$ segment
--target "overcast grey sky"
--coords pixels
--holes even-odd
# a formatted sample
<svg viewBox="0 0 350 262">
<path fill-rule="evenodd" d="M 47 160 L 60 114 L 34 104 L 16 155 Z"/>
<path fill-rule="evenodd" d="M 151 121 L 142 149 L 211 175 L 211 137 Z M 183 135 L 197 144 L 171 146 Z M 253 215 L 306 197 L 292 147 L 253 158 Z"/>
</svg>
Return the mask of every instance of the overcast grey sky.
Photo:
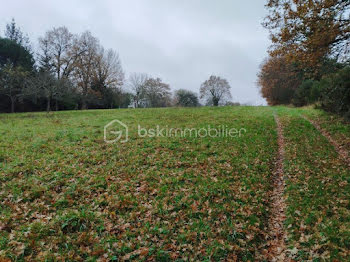
<svg viewBox="0 0 350 262">
<path fill-rule="evenodd" d="M 233 99 L 242 103 L 265 104 L 264 99 L 260 96 L 256 83 L 258 69 L 259 65 L 267 55 L 267 49 L 270 43 L 267 31 L 260 25 L 266 13 L 264 6 L 264 0 L 251 0 L 247 1 L 235 0 L 104 0 L 97 1 L 89 0 L 62 0 L 58 1 L 42 0 L 0 0 L 0 32 L 2 37 L 6 24 L 13 17 L 24 32 L 29 34 L 31 42 L 35 45 L 39 36 L 43 35 L 45 31 L 62 25 L 67 26 L 72 33 L 79 33 L 88 29 L 99 39 L 104 47 L 115 49 L 120 55 L 126 76 L 133 72 L 140 72 L 160 77 L 171 86 L 172 90 L 183 88 L 198 92 L 201 83 L 212 74 L 220 75 L 228 80 L 232 87 L 231 91 Z"/>
</svg>

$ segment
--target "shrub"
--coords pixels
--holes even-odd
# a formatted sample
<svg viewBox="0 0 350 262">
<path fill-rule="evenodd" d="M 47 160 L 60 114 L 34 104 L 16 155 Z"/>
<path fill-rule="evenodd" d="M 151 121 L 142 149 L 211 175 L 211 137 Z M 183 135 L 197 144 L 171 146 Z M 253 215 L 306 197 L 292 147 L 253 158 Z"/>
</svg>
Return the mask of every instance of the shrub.
<svg viewBox="0 0 350 262">
<path fill-rule="evenodd" d="M 318 101 L 320 97 L 320 88 L 319 83 L 318 81 L 310 80 L 305 80 L 296 91 L 295 93 L 292 101 L 293 105 L 298 106 L 303 106 L 305 105 L 314 103 Z"/>
<path fill-rule="evenodd" d="M 319 88 L 321 93 L 321 104 L 322 108 L 328 111 L 345 116 L 350 121 L 350 66 L 347 66 L 337 72 L 330 75 L 322 79 L 319 84 Z"/>
</svg>

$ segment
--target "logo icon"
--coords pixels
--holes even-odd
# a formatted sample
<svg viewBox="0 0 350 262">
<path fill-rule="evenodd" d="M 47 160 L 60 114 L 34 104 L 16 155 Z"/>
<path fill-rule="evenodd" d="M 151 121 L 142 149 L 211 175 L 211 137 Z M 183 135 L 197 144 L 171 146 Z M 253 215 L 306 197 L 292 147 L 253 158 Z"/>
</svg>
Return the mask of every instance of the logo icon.
<svg viewBox="0 0 350 262">
<path fill-rule="evenodd" d="M 128 126 L 122 122 L 116 119 L 104 126 L 104 141 L 107 143 L 111 144 L 116 142 L 119 141 L 122 143 L 124 143 L 128 141 Z"/>
</svg>

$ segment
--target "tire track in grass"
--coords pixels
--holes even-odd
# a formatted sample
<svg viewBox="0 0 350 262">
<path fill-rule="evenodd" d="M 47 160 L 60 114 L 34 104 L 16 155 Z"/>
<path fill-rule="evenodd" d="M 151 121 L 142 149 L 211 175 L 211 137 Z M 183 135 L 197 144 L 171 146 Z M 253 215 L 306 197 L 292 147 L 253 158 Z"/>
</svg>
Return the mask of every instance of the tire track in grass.
<svg viewBox="0 0 350 262">
<path fill-rule="evenodd" d="M 283 168 L 284 154 L 284 142 L 283 129 L 282 125 L 279 120 L 278 116 L 275 114 L 274 116 L 277 127 L 278 137 L 278 151 L 276 164 L 273 176 L 273 190 L 271 196 L 271 211 L 268 223 L 269 230 L 271 239 L 268 242 L 268 257 L 269 261 L 289 261 L 286 255 L 286 250 L 287 250 L 285 242 L 286 237 L 286 233 L 284 229 L 284 222 L 286 218 L 285 212 L 286 208 L 284 193 L 285 185 Z"/>
<path fill-rule="evenodd" d="M 320 126 L 317 122 L 310 119 L 303 115 L 302 117 L 307 121 L 313 125 L 328 141 L 332 144 L 336 151 L 339 155 L 347 164 L 350 168 L 350 160 L 348 152 L 334 140 L 330 134 Z"/>
<path fill-rule="evenodd" d="M 349 248 L 349 240 L 350 216 L 349 201 L 350 197 L 349 170 L 326 137 L 321 136 L 319 131 L 310 123 L 302 118 L 302 114 L 293 109 L 282 109 L 284 116 L 283 120 L 285 141 L 285 154 L 284 171 L 287 178 L 285 191 L 287 208 L 286 215 L 285 227 L 288 232 L 288 255 L 295 261 L 349 261 L 350 253 Z M 335 126 L 330 126 L 330 130 L 334 130 Z"/>
</svg>

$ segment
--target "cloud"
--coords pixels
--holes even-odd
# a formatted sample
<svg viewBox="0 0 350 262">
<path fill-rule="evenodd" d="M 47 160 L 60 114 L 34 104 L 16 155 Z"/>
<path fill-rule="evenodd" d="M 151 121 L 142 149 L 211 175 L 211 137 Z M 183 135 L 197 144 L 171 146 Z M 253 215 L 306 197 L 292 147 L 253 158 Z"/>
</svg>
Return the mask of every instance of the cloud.
<svg viewBox="0 0 350 262">
<path fill-rule="evenodd" d="M 0 31 L 13 16 L 23 30 L 29 34 L 32 41 L 36 42 L 37 38 L 53 27 L 64 25 L 68 27 L 72 32 L 77 33 L 88 30 L 98 37 L 103 45 L 108 48 L 113 48 L 119 52 L 126 73 L 143 72 L 162 78 L 171 85 L 173 89 L 186 88 L 197 92 L 201 83 L 213 73 L 227 78 L 232 86 L 232 94 L 235 101 L 259 104 L 266 103 L 259 94 L 255 83 L 259 65 L 265 56 L 269 42 L 267 33 L 260 24 L 265 15 L 264 2 L 260 0 L 242 1 L 223 0 L 219 1 L 205 0 L 179 0 L 175 1 L 147 0 L 135 0 L 121 1 L 107 0 L 98 2 L 90 0 L 64 1 L 46 1 L 42 0 L 24 1 L 15 0 L 10 2 L 3 3 L 0 12 Z"/>
</svg>

